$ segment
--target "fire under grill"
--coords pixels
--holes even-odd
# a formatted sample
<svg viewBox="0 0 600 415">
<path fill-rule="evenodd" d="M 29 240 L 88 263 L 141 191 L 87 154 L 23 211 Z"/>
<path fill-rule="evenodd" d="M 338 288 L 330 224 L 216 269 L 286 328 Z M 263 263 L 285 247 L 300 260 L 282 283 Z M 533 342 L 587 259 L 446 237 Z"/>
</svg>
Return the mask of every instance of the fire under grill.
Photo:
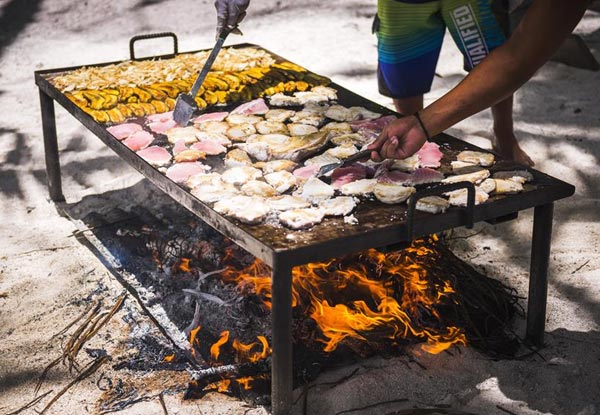
<svg viewBox="0 0 600 415">
<path fill-rule="evenodd" d="M 106 127 L 80 108 L 49 82 L 55 76 L 78 68 L 63 68 L 35 72 L 35 80 L 40 92 L 42 120 L 50 198 L 57 203 L 65 202 L 62 190 L 54 107 L 55 100 L 121 157 L 140 172 L 162 191 L 197 217 L 268 267 L 263 276 L 269 289 L 269 304 L 271 319 L 271 400 L 274 415 L 289 413 L 292 399 L 293 369 L 292 337 L 296 330 L 293 323 L 293 303 L 296 299 L 291 285 L 297 268 L 312 263 L 325 262 L 377 248 L 382 249 L 409 245 L 414 238 L 425 237 L 442 231 L 483 221 L 495 223 L 516 218 L 519 211 L 534 207 L 534 218 L 529 291 L 528 296 L 526 339 L 538 347 L 543 343 L 549 254 L 552 226 L 553 202 L 574 194 L 573 186 L 533 169 L 528 169 L 534 178 L 521 193 L 491 197 L 486 203 L 474 206 L 474 186 L 469 183 L 426 186 L 413 195 L 407 205 L 388 205 L 368 200 L 360 203 L 354 213 L 358 224 L 345 223 L 342 219 L 330 218 L 307 230 L 295 231 L 266 224 L 248 225 L 221 215 L 195 197 L 187 190 L 167 177 L 117 140 L 107 131 Z M 469 202 L 466 208 L 450 208 L 444 213 L 433 215 L 415 210 L 416 201 L 426 196 L 443 193 L 461 187 L 468 188 Z M 443 150 L 442 166 L 446 166 L 462 150 L 482 150 L 470 144 L 445 134 L 440 134 L 433 139 Z M 382 114 L 395 113 L 337 85 L 331 84 L 338 92 L 338 103 L 347 106 L 360 106 Z M 513 167 L 499 160 L 489 171 L 507 170 Z M 168 250 L 157 249 L 155 255 Z"/>
</svg>

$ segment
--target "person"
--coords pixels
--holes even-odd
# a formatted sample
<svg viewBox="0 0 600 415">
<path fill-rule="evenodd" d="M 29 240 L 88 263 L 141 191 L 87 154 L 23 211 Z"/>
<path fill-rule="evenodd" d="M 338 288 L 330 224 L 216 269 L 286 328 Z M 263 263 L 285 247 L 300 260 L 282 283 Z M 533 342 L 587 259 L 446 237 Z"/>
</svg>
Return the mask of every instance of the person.
<svg viewBox="0 0 600 415">
<path fill-rule="evenodd" d="M 214 4 L 217 12 L 217 18 L 216 35 L 218 38 L 223 29 L 227 27 L 234 33 L 241 34 L 238 28 L 239 23 L 243 20 L 246 15 L 246 11 L 250 0 L 216 0 Z"/>
<path fill-rule="evenodd" d="M 512 94 L 529 79 L 552 55 L 580 21 L 590 0 L 533 0 L 517 26 L 506 41 L 498 46 L 477 64 L 463 79 L 460 83 L 434 102 L 411 115 L 404 116 L 390 123 L 368 148 L 372 150 L 371 160 L 380 161 L 386 158 L 405 159 L 418 151 L 426 140 L 474 114 L 507 101 Z M 218 21 L 217 30 L 225 26 L 236 27 L 244 17 L 250 0 L 216 0 Z"/>
<path fill-rule="evenodd" d="M 434 136 L 473 114 L 502 102 L 534 75 L 537 70 L 549 59 L 582 18 L 589 0 L 534 0 L 509 38 L 492 52 L 468 73 L 462 81 L 440 98 L 413 115 L 400 118 L 389 124 L 380 135 L 369 147 L 372 151 L 371 157 L 375 162 L 386 158 L 404 159 L 418 151 L 428 137 Z"/>
<path fill-rule="evenodd" d="M 423 108 L 423 95 L 430 91 L 446 27 L 464 56 L 464 68 L 469 71 L 486 57 L 488 53 L 505 42 L 505 33 L 492 8 L 492 0 L 378 0 L 378 9 L 373 27 L 378 39 L 378 81 L 380 93 L 393 99 L 394 106 L 399 113 L 405 115 L 413 114 Z M 512 114 L 513 108 L 513 96 L 511 95 L 491 107 L 494 121 L 494 134 L 493 147 L 501 156 L 527 166 L 533 165 L 533 161 L 520 147 L 514 134 Z"/>
</svg>

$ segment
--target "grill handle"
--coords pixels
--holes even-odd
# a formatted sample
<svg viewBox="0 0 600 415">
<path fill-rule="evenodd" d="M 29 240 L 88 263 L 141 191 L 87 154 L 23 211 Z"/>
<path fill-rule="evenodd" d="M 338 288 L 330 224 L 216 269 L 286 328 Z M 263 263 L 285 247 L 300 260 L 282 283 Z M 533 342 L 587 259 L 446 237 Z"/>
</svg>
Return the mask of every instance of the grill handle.
<svg viewBox="0 0 600 415">
<path fill-rule="evenodd" d="M 436 186 L 418 191 L 412 195 L 408 203 L 407 220 L 407 231 L 408 241 L 412 241 L 414 234 L 414 213 L 416 209 L 416 205 L 418 200 L 424 197 L 431 196 L 442 196 L 443 193 L 461 189 L 467 189 L 467 205 L 464 211 L 463 220 L 464 218 L 464 226 L 469 229 L 473 227 L 474 222 L 475 188 L 473 183 L 464 181 L 463 182 L 453 183 Z"/>
<path fill-rule="evenodd" d="M 136 60 L 135 54 L 135 50 L 134 45 L 136 41 L 158 38 L 167 37 L 171 37 L 173 40 L 173 48 L 174 50 L 173 55 L 176 55 L 178 52 L 178 40 L 176 35 L 172 32 L 161 32 L 159 33 L 145 34 L 133 36 L 129 41 L 129 45 L 130 59 L 132 60 Z"/>
</svg>

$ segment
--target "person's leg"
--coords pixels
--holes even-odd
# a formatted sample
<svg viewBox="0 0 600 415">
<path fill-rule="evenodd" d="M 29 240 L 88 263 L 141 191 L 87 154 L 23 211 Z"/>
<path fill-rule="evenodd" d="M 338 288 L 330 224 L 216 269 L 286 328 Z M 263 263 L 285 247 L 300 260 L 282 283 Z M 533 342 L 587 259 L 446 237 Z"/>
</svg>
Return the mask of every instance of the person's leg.
<svg viewBox="0 0 600 415">
<path fill-rule="evenodd" d="M 398 98 L 392 99 L 397 112 L 403 115 L 408 115 L 413 114 L 423 108 L 423 95 L 419 95 L 410 97 L 402 98 Z"/>
<path fill-rule="evenodd" d="M 423 108 L 423 94 L 430 90 L 445 30 L 445 26 L 439 13 L 440 7 L 440 1 L 432 1 L 424 3 L 414 3 L 391 0 L 378 0 L 378 7 L 377 18 L 374 28 L 378 39 L 378 82 L 380 94 L 393 99 L 396 110 L 403 115 L 410 115 Z"/>
<path fill-rule="evenodd" d="M 505 40 L 505 36 L 492 10 L 490 0 L 443 0 L 442 7 L 442 15 L 455 42 L 463 54 L 465 61 L 465 70 L 469 71 L 480 62 L 494 49 L 502 44 Z M 494 120 L 494 136 L 493 145 L 500 155 L 510 160 L 529 166 L 534 163 L 520 147 L 514 134 L 512 115 L 512 107 L 513 101 L 512 96 L 492 107 L 492 113 Z"/>
<path fill-rule="evenodd" d="M 530 167 L 535 164 L 532 160 L 520 147 L 514 134 L 513 121 L 513 95 L 495 105 L 491 108 L 494 121 L 494 133 L 495 139 L 492 144 L 495 151 L 503 157 L 507 159 L 512 160 L 519 164 Z"/>
</svg>

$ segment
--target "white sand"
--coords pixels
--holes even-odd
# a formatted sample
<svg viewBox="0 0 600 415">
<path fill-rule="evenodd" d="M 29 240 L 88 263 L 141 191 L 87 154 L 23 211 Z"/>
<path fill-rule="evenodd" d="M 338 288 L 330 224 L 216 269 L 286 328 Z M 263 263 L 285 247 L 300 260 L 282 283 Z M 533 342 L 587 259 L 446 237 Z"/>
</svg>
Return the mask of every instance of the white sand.
<svg viewBox="0 0 600 415">
<path fill-rule="evenodd" d="M 113 300 L 122 289 L 90 251 L 72 238 L 73 224 L 58 215 L 47 195 L 38 93 L 33 81 L 33 70 L 127 59 L 129 38 L 135 34 L 164 31 L 177 31 L 182 51 L 211 47 L 215 15 L 211 1 L 137 1 L 101 2 L 60 0 L 28 2 L 1 0 L 0 20 L 4 23 L 0 37 L 0 133 L 3 145 L 0 154 L 0 239 L 0 414 L 9 412 L 32 400 L 35 380 L 47 364 L 60 355 L 60 340 L 50 338 L 85 308 L 77 302 L 102 285 L 101 295 Z M 600 169 L 600 74 L 549 62 L 517 93 L 515 113 L 516 131 L 525 150 L 532 156 L 538 169 L 576 185 L 578 191 L 572 198 L 556 203 L 545 347 L 538 356 L 509 361 L 492 361 L 468 348 L 437 356 L 423 355 L 418 359 L 428 370 L 399 359 L 370 359 L 360 363 L 358 372 L 349 380 L 334 387 L 318 386 L 310 390 L 307 409 L 309 414 L 335 414 L 349 409 L 380 404 L 351 414 L 384 414 L 415 406 L 445 405 L 481 414 L 506 414 L 500 407 L 517 414 L 593 415 L 600 412 Z M 243 27 L 246 36 L 229 41 L 259 44 L 378 102 L 389 106 L 389 100 L 378 95 L 375 78 L 375 39 L 369 32 L 376 1 L 285 2 L 269 0 L 255 0 Z M 93 194 L 127 186 L 142 179 L 71 116 L 57 106 L 57 121 L 65 194 L 70 203 L 89 193 Z M 526 296 L 532 212 L 523 212 L 516 221 L 496 226 L 480 224 L 472 231 L 460 231 L 467 235 L 480 231 L 479 235 L 456 242 L 456 251 Z M 182 403 L 178 395 L 165 397 L 170 414 L 264 414 L 264 409 L 249 410 L 243 403 L 213 394 L 201 401 Z M 94 413 L 94 404 L 102 393 L 95 385 L 99 372 L 64 395 L 49 413 Z M 461 57 L 447 37 L 432 92 L 426 97 L 429 102 L 464 77 Z M 488 148 L 492 121 L 488 110 L 455 126 L 448 133 Z M 125 325 L 118 317 L 95 341 L 95 346 L 106 348 L 114 357 L 123 352 L 120 342 L 126 338 Z M 600 13 L 589 11 L 577 29 L 600 58 Z M 57 366 L 41 389 L 58 391 L 73 378 L 64 366 Z M 122 413 L 163 413 L 157 399 L 137 405 Z M 138 54 L 169 50 L 169 42 L 144 42 Z M 321 375 L 317 384 L 339 379 L 355 369 L 346 367 Z M 13 9 L 31 8 L 23 17 Z M 523 322 L 517 322 L 517 330 L 523 334 Z"/>
</svg>

